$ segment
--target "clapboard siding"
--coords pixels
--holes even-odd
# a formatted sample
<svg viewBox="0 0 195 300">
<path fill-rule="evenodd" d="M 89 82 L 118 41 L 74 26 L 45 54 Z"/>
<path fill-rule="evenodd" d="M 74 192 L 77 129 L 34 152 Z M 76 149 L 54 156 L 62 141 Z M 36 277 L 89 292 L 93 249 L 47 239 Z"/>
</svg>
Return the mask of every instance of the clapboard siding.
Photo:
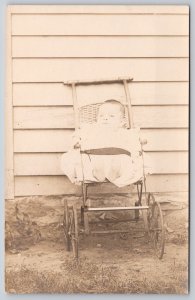
<svg viewBox="0 0 195 300">
<path fill-rule="evenodd" d="M 14 107 L 14 129 L 23 129 L 44 128 L 48 129 L 57 128 L 74 128 L 74 118 L 73 107 Z M 186 128 L 188 125 L 188 107 L 186 106 L 134 106 L 133 109 L 134 122 L 135 126 L 142 128 Z"/>
<path fill-rule="evenodd" d="M 18 196 L 41 195 L 50 195 L 73 194 L 77 193 L 81 195 L 81 188 L 70 183 L 70 181 L 64 176 L 29 176 L 21 177 L 20 176 L 15 178 L 15 195 Z M 147 187 L 148 191 L 155 192 L 182 192 L 188 190 L 188 176 L 184 174 L 168 174 L 164 175 L 152 175 L 147 177 Z M 100 194 L 103 193 L 109 193 L 113 192 L 122 193 L 127 193 L 131 191 L 129 187 L 121 188 L 117 188 L 112 185 L 99 185 L 90 188 L 91 192 Z"/>
<path fill-rule="evenodd" d="M 13 84 L 13 105 L 16 106 L 36 106 L 65 105 L 73 105 L 72 94 L 72 88 L 61 83 L 38 83 L 40 84 L 34 83 L 16 83 L 18 84 Z"/>
<path fill-rule="evenodd" d="M 14 128 L 24 128 L 28 129 L 37 128 L 74 128 L 74 118 L 73 107 L 15 107 L 14 110 Z"/>
<path fill-rule="evenodd" d="M 133 77 L 135 81 L 188 81 L 189 73 L 188 58 L 135 58 L 137 59 L 129 58 L 85 58 L 73 58 L 39 59 L 36 58 L 32 59 L 28 58 L 24 59 L 18 58 L 13 59 L 13 82 L 61 82 L 73 80 L 87 80 L 117 77 L 121 76 Z"/>
<path fill-rule="evenodd" d="M 188 21 L 189 23 L 188 15 L 135 15 L 92 15 L 88 14 L 82 15 L 75 14 L 55 15 L 34 14 L 28 15 L 23 14 L 21 15 L 13 15 L 12 20 L 12 34 L 15 35 L 188 35 L 189 31 Z"/>
<path fill-rule="evenodd" d="M 62 153 L 26 153 L 24 154 L 15 154 L 14 159 L 14 169 L 15 175 L 19 176 L 24 175 L 64 175 L 60 167 L 60 162 Z M 184 152 L 149 152 L 145 157 L 145 165 L 151 167 L 151 173 L 160 174 L 167 174 L 188 173 L 188 153 Z"/>
<path fill-rule="evenodd" d="M 188 37 L 151 37 L 147 36 L 147 37 L 142 36 L 130 37 L 98 37 L 88 36 L 84 37 L 66 36 L 58 37 L 60 36 L 48 36 L 44 37 L 30 36 L 18 36 L 12 38 L 12 53 L 13 57 L 188 57 L 188 43 L 189 45 Z"/>
<path fill-rule="evenodd" d="M 15 83 L 13 86 L 13 106 L 50 106 L 71 105 L 73 104 L 72 97 L 72 88 L 61 83 Z M 131 96 L 132 105 L 183 105 L 188 104 L 188 93 L 189 82 L 143 82 L 137 83 L 133 82 L 129 84 Z M 114 84 L 110 85 L 100 84 L 102 85 L 82 86 L 77 86 L 77 96 L 79 104 L 82 105 L 93 102 L 98 102 L 114 98 L 123 102 L 125 98 L 124 88 L 122 84 Z"/>
<path fill-rule="evenodd" d="M 9 172 L 7 185 L 12 193 L 7 197 L 31 195 L 53 195 L 81 193 L 80 187 L 74 187 L 60 169 L 60 156 L 69 149 L 74 128 L 73 100 L 71 87 L 62 83 L 73 80 L 87 80 L 108 79 L 122 77 L 133 77 L 134 81 L 128 84 L 133 108 L 134 125 L 141 127 L 141 137 L 147 139 L 148 144 L 143 147 L 146 152 L 146 163 L 152 161 L 152 175 L 147 178 L 147 189 L 156 192 L 188 191 L 188 129 L 189 69 L 189 7 L 185 5 L 119 5 L 115 6 L 105 5 L 86 6 L 62 5 L 14 5 L 9 8 L 10 23 L 8 27 L 10 40 L 9 65 L 11 71 L 9 80 L 10 96 L 9 103 L 10 109 L 10 124 L 14 124 L 9 131 L 9 140 L 13 141 L 13 147 L 8 148 L 9 157 L 7 166 L 13 166 Z M 123 84 L 102 84 L 100 85 L 77 86 L 77 98 L 80 105 L 98 102 L 113 98 L 122 101 L 126 100 Z M 128 192 L 128 188 L 117 189 L 112 185 L 103 185 L 97 188 L 93 187 L 93 192 L 107 193 L 114 192 Z"/>
<path fill-rule="evenodd" d="M 14 135 L 14 151 L 15 153 L 19 152 L 23 153 L 28 152 L 66 152 L 70 147 L 71 142 L 72 138 L 73 130 L 64 129 L 60 130 L 42 130 L 15 130 Z M 188 129 L 151 129 L 143 129 L 141 132 L 141 138 L 146 139 L 148 143 L 143 146 L 145 151 L 188 151 Z"/>
</svg>

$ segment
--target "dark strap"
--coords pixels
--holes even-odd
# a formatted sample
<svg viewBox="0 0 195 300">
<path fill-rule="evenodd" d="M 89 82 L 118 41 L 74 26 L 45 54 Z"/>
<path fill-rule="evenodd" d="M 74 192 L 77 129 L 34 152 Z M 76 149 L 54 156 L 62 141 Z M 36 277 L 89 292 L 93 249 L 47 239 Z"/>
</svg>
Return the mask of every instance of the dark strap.
<svg viewBox="0 0 195 300">
<path fill-rule="evenodd" d="M 129 156 L 131 156 L 131 153 L 129 151 L 119 148 L 115 148 L 111 147 L 109 148 L 93 149 L 81 151 L 81 153 L 85 154 L 100 155 L 114 155 L 125 154 Z"/>
</svg>

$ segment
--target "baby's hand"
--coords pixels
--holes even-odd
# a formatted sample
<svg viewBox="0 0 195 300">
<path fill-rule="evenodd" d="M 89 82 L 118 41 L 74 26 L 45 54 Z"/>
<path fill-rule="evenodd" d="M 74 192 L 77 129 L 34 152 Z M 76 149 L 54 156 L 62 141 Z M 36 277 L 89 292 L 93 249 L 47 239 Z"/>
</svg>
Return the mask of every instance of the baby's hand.
<svg viewBox="0 0 195 300">
<path fill-rule="evenodd" d="M 75 149 L 80 148 L 80 135 L 79 137 L 78 133 L 75 133 L 72 138 L 72 147 Z"/>
<path fill-rule="evenodd" d="M 74 178 L 74 180 L 72 180 L 72 184 L 73 183 L 78 186 L 81 186 L 82 182 L 79 180 L 77 179 L 79 178 Z"/>
<path fill-rule="evenodd" d="M 76 142 L 73 146 L 74 149 L 76 149 L 80 148 L 80 143 L 78 142 Z"/>
</svg>

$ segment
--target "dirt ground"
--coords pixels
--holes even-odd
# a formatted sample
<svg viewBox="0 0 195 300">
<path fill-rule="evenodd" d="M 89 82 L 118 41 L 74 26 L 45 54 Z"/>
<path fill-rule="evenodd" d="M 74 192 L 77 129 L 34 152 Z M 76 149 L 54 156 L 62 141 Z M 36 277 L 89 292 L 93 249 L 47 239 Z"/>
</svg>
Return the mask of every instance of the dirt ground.
<svg viewBox="0 0 195 300">
<path fill-rule="evenodd" d="M 58 205 L 50 200 L 48 205 L 48 199 L 22 199 L 16 200 L 15 207 L 12 202 L 6 205 L 6 246 L 5 285 L 7 293 L 132 293 L 184 294 L 188 293 L 188 210 L 186 201 L 172 202 L 162 201 L 162 205 L 166 231 L 166 244 L 163 259 L 159 260 L 155 255 L 152 243 L 148 242 L 143 233 L 125 235 L 93 235 L 85 236 L 81 234 L 79 238 L 79 260 L 74 260 L 72 252 L 67 252 L 65 248 L 63 229 L 59 220 L 62 215 L 62 199 L 58 199 Z M 140 222 L 131 226 L 142 226 L 142 219 Z M 98 214 L 95 218 L 100 219 L 102 215 Z M 103 225 L 95 225 L 99 228 Z"/>
</svg>

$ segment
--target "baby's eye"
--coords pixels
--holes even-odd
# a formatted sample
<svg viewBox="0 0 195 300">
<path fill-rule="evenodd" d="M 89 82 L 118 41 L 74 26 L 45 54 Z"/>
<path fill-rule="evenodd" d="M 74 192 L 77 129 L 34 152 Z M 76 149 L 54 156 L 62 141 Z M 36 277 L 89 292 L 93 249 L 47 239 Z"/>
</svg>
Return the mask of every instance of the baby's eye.
<svg viewBox="0 0 195 300">
<path fill-rule="evenodd" d="M 115 115 L 111 114 L 110 117 L 115 117 Z"/>
</svg>

